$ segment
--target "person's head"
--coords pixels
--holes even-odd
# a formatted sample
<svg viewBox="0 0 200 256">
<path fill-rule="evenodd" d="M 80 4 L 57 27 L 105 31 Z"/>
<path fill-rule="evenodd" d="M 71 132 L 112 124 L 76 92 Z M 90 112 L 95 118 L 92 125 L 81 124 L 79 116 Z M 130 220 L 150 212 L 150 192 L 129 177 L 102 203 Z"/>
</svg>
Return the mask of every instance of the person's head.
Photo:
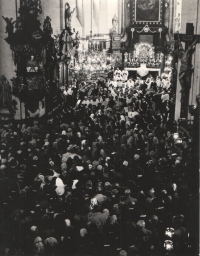
<svg viewBox="0 0 200 256">
<path fill-rule="evenodd" d="M 167 133 L 167 137 L 170 137 L 171 135 L 171 133 L 168 129 Z"/>
<path fill-rule="evenodd" d="M 173 183 L 171 186 L 173 191 L 176 191 L 177 190 L 177 186 L 176 183 Z"/>
<path fill-rule="evenodd" d="M 68 228 L 71 224 L 70 220 L 69 219 L 65 219 L 66 228 L 67 226 Z"/>
<path fill-rule="evenodd" d="M 41 255 L 44 254 L 44 245 L 42 241 L 42 238 L 38 236 L 38 237 L 35 238 L 34 243 L 34 251 L 37 255 Z"/>
<path fill-rule="evenodd" d="M 158 223 L 158 217 L 156 215 L 152 215 L 151 218 L 151 222 L 154 223 Z"/>
<path fill-rule="evenodd" d="M 67 170 L 67 164 L 66 163 L 62 163 L 61 166 L 61 171 L 64 172 Z"/>
<path fill-rule="evenodd" d="M 31 232 L 34 233 L 38 233 L 38 228 L 36 226 L 32 226 L 31 228 Z"/>
<path fill-rule="evenodd" d="M 96 190 L 97 194 L 101 194 L 103 191 L 103 190 L 102 186 L 98 186 Z"/>
<path fill-rule="evenodd" d="M 103 212 L 104 213 L 108 216 L 110 215 L 108 214 L 110 214 L 108 209 L 104 209 Z"/>
<path fill-rule="evenodd" d="M 117 216 L 116 215 L 112 215 L 110 218 L 110 224 L 113 225 L 117 222 Z"/>
<path fill-rule="evenodd" d="M 119 253 L 119 256 L 127 256 L 127 252 L 125 250 L 121 250 Z"/>
<path fill-rule="evenodd" d="M 126 189 L 125 191 L 125 195 L 126 197 L 130 196 L 131 192 L 131 190 L 130 189 Z"/>
<path fill-rule="evenodd" d="M 85 237 L 88 233 L 86 229 L 85 228 L 81 228 L 83 229 L 80 229 L 80 235 L 81 237 Z"/>
<path fill-rule="evenodd" d="M 54 250 L 58 245 L 58 240 L 57 242 L 56 238 L 52 237 L 49 237 L 45 239 L 44 242 L 45 247 L 45 251 L 50 254 L 51 252 L 52 254 L 52 250 Z"/>
<path fill-rule="evenodd" d="M 143 220 L 139 220 L 137 223 L 137 227 L 140 229 L 145 229 L 145 221 Z"/>
</svg>

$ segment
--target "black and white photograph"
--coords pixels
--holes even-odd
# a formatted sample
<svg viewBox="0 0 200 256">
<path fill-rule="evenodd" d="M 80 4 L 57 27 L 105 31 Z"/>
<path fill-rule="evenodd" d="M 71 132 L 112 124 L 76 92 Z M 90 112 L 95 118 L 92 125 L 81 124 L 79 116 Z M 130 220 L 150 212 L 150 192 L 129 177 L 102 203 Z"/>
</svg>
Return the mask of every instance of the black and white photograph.
<svg viewBox="0 0 200 256">
<path fill-rule="evenodd" d="M 200 0 L 0 0 L 0 256 L 200 256 L 199 224 L 200 158 Z"/>
</svg>

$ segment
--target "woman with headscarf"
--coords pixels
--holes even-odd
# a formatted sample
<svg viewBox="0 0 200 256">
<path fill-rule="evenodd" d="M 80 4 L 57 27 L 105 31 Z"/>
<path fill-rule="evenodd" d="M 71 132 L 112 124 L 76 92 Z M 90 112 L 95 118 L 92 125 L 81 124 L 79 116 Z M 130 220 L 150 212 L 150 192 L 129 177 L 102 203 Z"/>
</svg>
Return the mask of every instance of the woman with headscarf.
<svg viewBox="0 0 200 256">
<path fill-rule="evenodd" d="M 44 251 L 44 245 L 42 241 L 42 238 L 38 236 L 38 237 L 35 238 L 34 243 L 34 247 L 33 252 L 34 250 L 34 256 L 44 255 L 45 254 Z"/>
<path fill-rule="evenodd" d="M 44 240 L 45 250 L 46 255 L 50 256 L 54 256 L 58 255 L 59 252 L 58 247 L 58 241 L 53 237 L 49 237 Z"/>
</svg>

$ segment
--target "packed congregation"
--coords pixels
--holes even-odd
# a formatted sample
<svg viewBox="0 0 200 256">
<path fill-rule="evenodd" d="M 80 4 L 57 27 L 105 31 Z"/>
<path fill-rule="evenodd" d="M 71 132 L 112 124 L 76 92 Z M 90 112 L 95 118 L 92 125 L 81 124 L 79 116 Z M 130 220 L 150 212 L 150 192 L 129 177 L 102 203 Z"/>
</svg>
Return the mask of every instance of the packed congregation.
<svg viewBox="0 0 200 256">
<path fill-rule="evenodd" d="M 199 15 L 200 9 L 199 0 L 47 0 L 1 0 L 0 15 L 0 89 L 0 256 L 199 256 L 199 197 L 200 73 L 199 65 L 200 47 Z"/>
<path fill-rule="evenodd" d="M 12 122 L 1 126 L 1 173 L 0 199 L 3 206 L 1 211 L 2 225 L 1 239 L 4 243 L 4 249 L 7 255 L 67 255 L 90 255 L 183 255 L 188 249 L 190 242 L 189 238 L 190 230 L 190 190 L 192 185 L 190 180 L 191 150 L 191 130 L 187 123 L 174 121 L 171 115 L 170 101 L 172 97 L 169 88 L 164 88 L 151 77 L 144 81 L 138 77 L 135 82 L 131 78 L 132 86 L 128 86 L 128 81 L 124 87 L 114 85 L 115 79 L 104 81 L 98 81 L 92 85 L 85 83 L 75 85 L 62 93 L 64 97 L 60 105 L 52 110 L 45 119 L 35 118 L 32 123 L 19 125 Z M 173 254 L 170 254 L 172 245 L 169 240 L 173 240 Z M 179 132 L 179 139 L 173 135 Z M 147 82 L 152 79 L 150 86 Z"/>
</svg>

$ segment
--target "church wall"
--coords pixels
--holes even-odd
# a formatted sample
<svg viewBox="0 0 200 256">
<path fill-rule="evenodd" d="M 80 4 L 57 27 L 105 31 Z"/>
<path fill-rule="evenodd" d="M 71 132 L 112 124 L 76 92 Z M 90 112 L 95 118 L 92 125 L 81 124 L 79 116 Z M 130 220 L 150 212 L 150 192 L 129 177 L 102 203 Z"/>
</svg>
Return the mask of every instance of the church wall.
<svg viewBox="0 0 200 256">
<path fill-rule="evenodd" d="M 12 87 L 12 82 L 9 80 L 16 75 L 15 74 L 16 67 L 12 58 L 12 52 L 9 45 L 4 39 L 8 36 L 5 32 L 6 23 L 3 19 L 2 16 L 10 18 L 13 18 L 13 21 L 16 20 L 16 10 L 15 1 L 11 0 L 1 0 L 0 3 L 0 78 L 3 74 L 4 75 Z M 16 119 L 20 119 L 20 105 L 19 101 L 15 96 L 11 97 L 16 100 L 18 104 L 16 106 L 18 109 L 15 116 Z"/>
<path fill-rule="evenodd" d="M 130 5 L 129 0 L 124 0 L 124 28 L 128 27 L 130 24 L 130 9 L 129 5 L 129 3 Z"/>
<path fill-rule="evenodd" d="M 99 21 L 99 32 L 100 34 L 104 34 L 108 33 L 109 29 L 107 23 L 108 25 L 108 19 L 109 19 L 108 15 L 107 2 L 109 1 L 105 0 L 100 0 L 100 7 L 99 18 L 100 16 Z"/>
<path fill-rule="evenodd" d="M 10 80 L 15 74 L 14 70 L 16 69 L 12 57 L 12 51 L 10 50 L 10 46 L 8 45 L 4 39 L 8 36 L 7 35 L 5 32 L 6 23 L 3 19 L 2 16 L 10 18 L 16 19 L 15 2 L 16 1 L 10 0 L 1 0 L 0 3 L 0 54 L 1 58 L 0 65 L 0 75 L 4 75 L 8 80 L 10 83 Z"/>
<path fill-rule="evenodd" d="M 194 34 L 195 32 L 198 24 L 197 23 L 197 13 L 199 10 L 200 6 L 199 6 L 200 4 L 198 0 L 192 0 L 190 1 L 186 0 L 182 0 L 182 5 L 181 22 L 181 28 L 180 33 L 186 33 L 186 23 L 193 23 L 194 27 Z"/>
</svg>

